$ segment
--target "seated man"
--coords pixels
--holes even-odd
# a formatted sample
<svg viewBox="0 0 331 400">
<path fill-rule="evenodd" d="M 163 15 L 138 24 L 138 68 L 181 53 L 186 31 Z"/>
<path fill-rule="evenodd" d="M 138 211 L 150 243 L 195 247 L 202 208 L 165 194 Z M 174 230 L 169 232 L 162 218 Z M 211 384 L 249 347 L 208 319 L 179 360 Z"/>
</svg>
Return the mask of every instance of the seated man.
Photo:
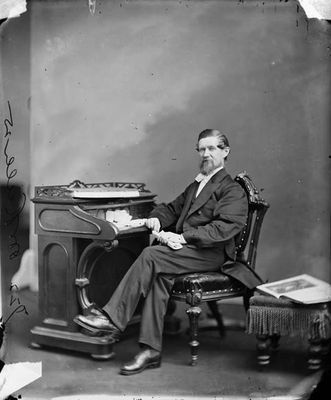
<svg viewBox="0 0 331 400">
<path fill-rule="evenodd" d="M 193 182 L 172 203 L 158 205 L 147 220 L 146 226 L 155 232 L 161 244 L 145 248 L 125 275 L 109 301 L 101 310 L 93 309 L 89 315 L 76 317 L 75 322 L 94 334 L 110 334 L 116 339 L 125 328 L 132 317 L 141 295 L 145 298 L 142 311 L 139 341 L 141 350 L 133 360 L 121 368 L 120 374 L 129 375 L 141 372 L 146 368 L 160 367 L 164 317 L 174 281 L 177 275 L 186 273 L 218 271 L 221 265 L 227 260 L 233 260 L 235 256 L 234 236 L 242 230 L 246 221 L 248 206 L 246 195 L 240 185 L 233 180 L 223 167 L 230 151 L 228 138 L 217 130 L 206 129 L 199 134 L 197 147 L 200 157 L 200 172 Z M 256 280 L 256 285 L 261 283 L 248 268 L 243 275 L 242 283 L 249 279 L 250 287 Z M 164 230 L 171 227 L 174 232 Z"/>
</svg>

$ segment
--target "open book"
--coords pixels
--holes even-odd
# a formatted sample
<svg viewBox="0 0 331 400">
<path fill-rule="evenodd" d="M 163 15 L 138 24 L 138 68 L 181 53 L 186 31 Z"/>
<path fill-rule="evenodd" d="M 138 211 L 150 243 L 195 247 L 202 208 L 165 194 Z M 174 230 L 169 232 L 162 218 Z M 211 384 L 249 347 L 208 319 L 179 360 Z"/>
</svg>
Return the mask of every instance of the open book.
<svg viewBox="0 0 331 400">
<path fill-rule="evenodd" d="M 256 289 L 264 294 L 268 294 L 277 298 L 282 298 L 303 304 L 311 304 L 329 302 L 331 301 L 331 284 L 313 277 L 307 274 L 303 274 L 294 277 L 260 285 Z"/>
</svg>

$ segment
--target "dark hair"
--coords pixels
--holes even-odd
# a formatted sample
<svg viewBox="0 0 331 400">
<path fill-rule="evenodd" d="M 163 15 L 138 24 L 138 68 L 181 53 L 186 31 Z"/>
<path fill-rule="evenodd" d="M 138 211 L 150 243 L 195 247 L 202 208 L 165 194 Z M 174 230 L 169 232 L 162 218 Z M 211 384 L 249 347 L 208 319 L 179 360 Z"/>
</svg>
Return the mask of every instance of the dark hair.
<svg viewBox="0 0 331 400">
<path fill-rule="evenodd" d="M 229 142 L 225 134 L 220 132 L 219 130 L 213 129 L 206 129 L 201 132 L 200 133 L 198 137 L 198 143 L 201 139 L 203 139 L 209 137 L 217 137 L 218 139 L 218 147 L 222 149 L 229 147 L 230 147 Z M 198 148 L 198 144 L 197 142 L 197 150 Z M 226 156 L 225 161 L 227 158 Z"/>
<path fill-rule="evenodd" d="M 225 134 L 221 133 L 219 130 L 213 129 L 206 129 L 201 132 L 200 133 L 198 137 L 198 142 L 202 139 L 208 137 L 217 137 L 219 141 L 219 147 L 221 148 L 230 147 L 229 144 L 229 142 Z"/>
</svg>

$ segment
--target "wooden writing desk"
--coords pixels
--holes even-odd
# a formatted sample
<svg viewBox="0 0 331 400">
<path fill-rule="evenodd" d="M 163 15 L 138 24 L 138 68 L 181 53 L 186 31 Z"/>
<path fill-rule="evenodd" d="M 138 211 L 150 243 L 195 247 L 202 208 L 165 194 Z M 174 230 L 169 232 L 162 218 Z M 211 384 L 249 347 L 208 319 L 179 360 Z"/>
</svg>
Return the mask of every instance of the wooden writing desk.
<svg viewBox="0 0 331 400">
<path fill-rule="evenodd" d="M 100 337 L 89 336 L 81 332 L 79 327 L 72 320 L 78 313 L 86 313 L 94 303 L 101 307 L 108 301 L 119 282 L 141 252 L 149 243 L 149 232 L 144 226 L 121 231 L 105 219 L 106 210 L 125 209 L 135 218 L 146 218 L 153 207 L 155 195 L 145 189 L 145 185 L 141 183 L 131 183 L 115 182 L 95 184 L 85 184 L 79 181 L 75 181 L 69 185 L 51 186 L 40 186 L 35 188 L 35 196 L 32 200 L 35 206 L 35 232 L 38 236 L 39 300 L 39 323 L 31 330 L 33 347 L 49 346 L 89 353 L 96 358 L 110 358 L 113 353 L 112 349 L 113 341 L 106 336 Z M 106 198 L 78 199 L 72 197 L 72 189 L 85 188 L 109 188 L 134 189 L 139 190 L 139 197 L 129 198 Z"/>
</svg>

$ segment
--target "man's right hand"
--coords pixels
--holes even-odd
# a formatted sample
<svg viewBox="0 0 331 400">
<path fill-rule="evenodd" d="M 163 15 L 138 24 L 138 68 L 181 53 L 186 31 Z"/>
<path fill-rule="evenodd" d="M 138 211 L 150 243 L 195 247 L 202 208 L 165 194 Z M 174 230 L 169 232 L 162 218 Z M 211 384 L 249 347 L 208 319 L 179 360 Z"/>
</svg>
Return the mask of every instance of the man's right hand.
<svg viewBox="0 0 331 400">
<path fill-rule="evenodd" d="M 158 218 L 148 218 L 145 223 L 147 227 L 153 231 L 159 232 L 161 227 L 161 226 L 160 222 Z"/>
</svg>

